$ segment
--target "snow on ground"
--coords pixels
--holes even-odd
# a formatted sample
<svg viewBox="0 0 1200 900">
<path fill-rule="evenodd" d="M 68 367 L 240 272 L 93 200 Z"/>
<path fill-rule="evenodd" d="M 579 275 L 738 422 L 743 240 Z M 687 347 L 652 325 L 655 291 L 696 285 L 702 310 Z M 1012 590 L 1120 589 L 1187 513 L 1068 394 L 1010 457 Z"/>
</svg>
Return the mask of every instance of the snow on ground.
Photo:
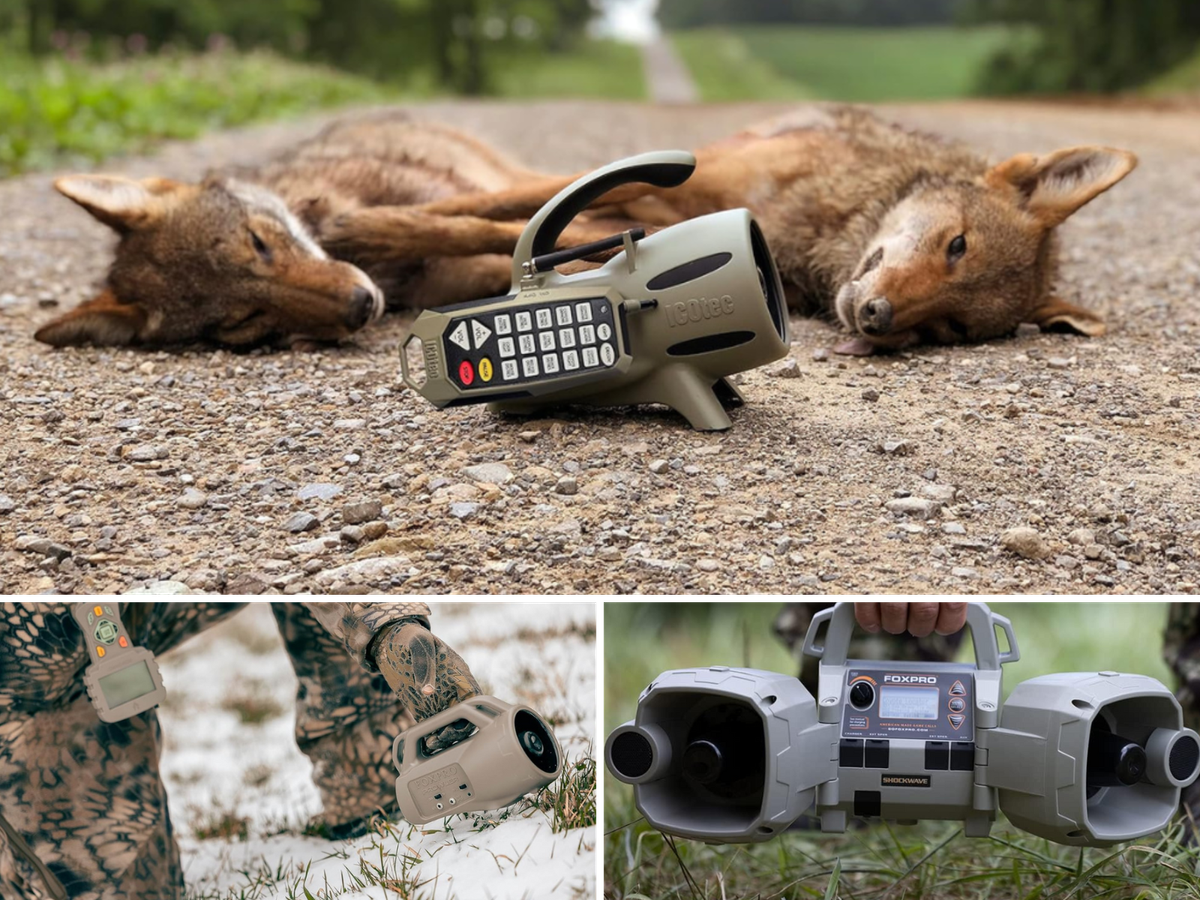
<svg viewBox="0 0 1200 900">
<path fill-rule="evenodd" d="M 173 822 L 182 851 L 191 898 L 262 900 L 293 898 L 379 898 L 578 898 L 595 896 L 595 827 L 553 833 L 551 815 L 523 802 L 504 815 L 458 816 L 417 829 L 402 821 L 353 841 L 332 841 L 302 834 L 306 822 L 322 808 L 311 778 L 311 764 L 295 745 L 293 735 L 295 679 L 267 604 L 254 605 L 160 659 L 169 697 L 159 711 L 166 747 L 162 762 Z M 557 723 L 555 730 L 568 762 L 591 756 L 595 737 L 595 608 L 591 602 L 554 604 L 489 602 L 433 604 L 433 630 L 464 656 L 485 691 L 506 700 L 526 703 Z"/>
</svg>

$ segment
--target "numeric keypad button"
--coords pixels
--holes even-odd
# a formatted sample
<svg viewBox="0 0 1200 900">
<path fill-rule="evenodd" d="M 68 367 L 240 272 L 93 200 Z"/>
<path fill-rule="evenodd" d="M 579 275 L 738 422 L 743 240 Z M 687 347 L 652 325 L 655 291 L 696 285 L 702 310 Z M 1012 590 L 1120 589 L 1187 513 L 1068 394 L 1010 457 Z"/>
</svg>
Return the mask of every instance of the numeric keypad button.
<svg viewBox="0 0 1200 900">
<path fill-rule="evenodd" d="M 553 327 L 553 319 L 551 310 L 548 308 L 541 308 L 536 311 L 536 320 L 538 329 L 544 329 Z"/>
<path fill-rule="evenodd" d="M 537 377 L 539 374 L 539 368 L 537 356 L 529 356 L 522 359 L 522 369 L 525 377 Z"/>
<path fill-rule="evenodd" d="M 518 331 L 523 332 L 531 331 L 533 327 L 532 314 L 526 310 L 515 314 L 516 325 Z"/>
<path fill-rule="evenodd" d="M 581 344 L 586 345 L 596 343 L 596 330 L 594 326 L 590 325 L 585 325 L 579 328 L 579 340 Z"/>
<path fill-rule="evenodd" d="M 501 371 L 502 379 L 506 381 L 516 380 L 519 375 L 519 370 L 517 360 L 504 360 L 501 365 Z"/>
<path fill-rule="evenodd" d="M 553 331 L 547 331 L 545 332 L 540 332 L 538 336 L 540 349 L 543 351 L 552 351 L 556 349 L 555 336 Z"/>
<path fill-rule="evenodd" d="M 509 337 L 503 337 L 498 339 L 498 349 L 499 355 L 503 358 L 510 358 L 515 356 L 516 352 L 513 338 Z"/>
<path fill-rule="evenodd" d="M 576 338 L 574 330 L 570 328 L 564 328 L 559 331 L 559 345 L 563 348 L 571 348 L 576 346 Z"/>
<path fill-rule="evenodd" d="M 585 347 L 582 352 L 582 358 L 584 367 L 589 368 L 598 366 L 599 362 L 598 353 L 595 347 Z"/>
<path fill-rule="evenodd" d="M 523 334 L 519 336 L 519 347 L 522 355 L 532 354 L 536 352 L 536 342 L 533 334 Z"/>
<path fill-rule="evenodd" d="M 579 369 L 579 359 L 578 352 L 574 350 L 568 350 L 563 352 L 562 359 L 564 369 L 568 371 L 573 371 Z"/>
<path fill-rule="evenodd" d="M 512 323 L 510 314 L 499 314 L 494 317 L 493 326 L 497 335 L 507 335 L 512 333 Z"/>
<path fill-rule="evenodd" d="M 559 360 L 555 354 L 548 354 L 542 357 L 542 364 L 544 371 L 547 375 L 557 374 L 559 370 Z"/>
<path fill-rule="evenodd" d="M 559 326 L 564 326 L 571 325 L 573 321 L 570 306 L 566 303 L 558 305 L 555 309 L 555 313 L 556 321 Z"/>
<path fill-rule="evenodd" d="M 575 312 L 577 321 L 581 323 L 586 323 L 592 321 L 592 311 L 590 303 L 584 302 L 575 305 Z"/>
</svg>

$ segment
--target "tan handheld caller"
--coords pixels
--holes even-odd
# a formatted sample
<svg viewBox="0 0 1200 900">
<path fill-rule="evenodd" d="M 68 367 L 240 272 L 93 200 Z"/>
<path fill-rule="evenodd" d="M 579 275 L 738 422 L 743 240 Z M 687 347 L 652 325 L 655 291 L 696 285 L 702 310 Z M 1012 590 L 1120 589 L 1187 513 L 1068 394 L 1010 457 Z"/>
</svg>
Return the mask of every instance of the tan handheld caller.
<svg viewBox="0 0 1200 900">
<path fill-rule="evenodd" d="M 398 735 L 393 744 L 393 760 L 399 774 L 396 784 L 396 797 L 405 820 L 421 825 L 453 814 L 497 809 L 514 804 L 525 795 L 555 781 L 563 770 L 562 751 L 551 729 L 537 713 L 527 707 L 511 705 L 492 696 L 478 696 L 448 708 Z M 426 739 L 443 728 L 464 719 L 476 729 L 461 742 L 431 753 L 427 748 Z"/>
<path fill-rule="evenodd" d="M 108 723 L 118 722 L 157 706 L 165 697 L 165 690 L 159 670 L 153 655 L 148 649 L 133 645 L 119 615 L 117 603 L 83 603 L 73 605 L 72 613 L 82 631 L 92 662 L 84 672 L 84 683 L 89 697 L 101 720 Z"/>
<path fill-rule="evenodd" d="M 762 232 L 747 209 L 735 209 L 692 219 L 648 236 L 640 229 L 580 247 L 555 251 L 556 242 L 570 222 L 592 202 L 621 184 L 640 182 L 662 187 L 679 186 L 695 171 L 695 157 L 683 151 L 662 151 L 628 158 L 588 174 L 558 194 L 528 222 L 514 253 L 511 294 L 425 311 L 416 321 L 401 353 L 404 382 L 439 407 L 488 402 L 494 410 L 528 414 L 555 404 L 574 403 L 601 406 L 660 403 L 679 411 L 695 429 L 724 430 L 732 425 L 724 408 L 744 401 L 727 376 L 774 361 L 788 353 L 788 319 L 781 281 Z M 598 269 L 569 276 L 556 272 L 555 266 L 619 247 L 624 249 Z"/>
</svg>

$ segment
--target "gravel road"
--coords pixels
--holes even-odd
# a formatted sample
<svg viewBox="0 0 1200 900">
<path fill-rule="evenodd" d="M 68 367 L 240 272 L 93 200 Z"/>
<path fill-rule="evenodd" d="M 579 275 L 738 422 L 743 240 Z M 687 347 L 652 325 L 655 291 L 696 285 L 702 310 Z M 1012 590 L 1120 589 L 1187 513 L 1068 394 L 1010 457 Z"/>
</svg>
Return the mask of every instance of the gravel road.
<svg viewBox="0 0 1200 900">
<path fill-rule="evenodd" d="M 1092 142 L 1131 148 L 1141 155 L 1141 169 L 1066 225 L 1063 296 L 1105 312 L 1111 332 L 1100 340 L 1034 332 L 999 342 L 860 360 L 829 355 L 837 333 L 820 321 L 794 320 L 792 366 L 746 373 L 741 386 L 750 399 L 727 434 L 695 434 L 668 410 L 569 412 L 533 420 L 502 420 L 477 407 L 438 412 L 401 386 L 396 352 L 410 318 L 392 316 L 342 348 L 317 352 L 51 350 L 32 341 L 34 327 L 86 297 L 104 272 L 111 238 L 35 174 L 0 185 L 0 591 L 120 592 L 145 587 L 233 592 L 843 592 L 1188 593 L 1200 590 L 1200 250 L 1200 121 L 1190 112 L 971 103 L 892 109 L 906 121 L 964 138 L 998 155 Z M 650 148 L 697 145 L 778 110 L 780 106 L 669 107 L 566 103 L 438 103 L 417 112 L 474 131 L 534 165 L 565 172 Z M 321 119 L 222 134 L 110 166 L 110 170 L 194 179 L 211 166 L 259 161 L 317 129 Z"/>
</svg>

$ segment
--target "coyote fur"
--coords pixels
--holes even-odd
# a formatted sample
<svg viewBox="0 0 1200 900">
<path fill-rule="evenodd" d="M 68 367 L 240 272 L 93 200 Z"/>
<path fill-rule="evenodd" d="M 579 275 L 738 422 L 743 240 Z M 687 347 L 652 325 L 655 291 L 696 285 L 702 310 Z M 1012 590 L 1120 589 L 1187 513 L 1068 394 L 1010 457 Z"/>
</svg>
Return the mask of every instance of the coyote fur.
<svg viewBox="0 0 1200 900">
<path fill-rule="evenodd" d="M 60 177 L 55 187 L 120 235 L 114 259 L 101 294 L 38 330 L 36 338 L 49 344 L 160 345 L 206 340 L 239 347 L 298 339 L 341 340 L 391 308 L 424 308 L 508 292 L 512 252 L 528 217 L 577 176 L 552 176 L 525 169 L 481 142 L 446 126 L 389 113 L 340 121 L 294 151 L 258 169 L 212 174 L 199 184 L 93 175 Z M 835 319 L 851 336 L 838 350 L 863 354 L 926 342 L 980 341 L 1008 334 L 1025 321 L 1095 336 L 1105 332 L 1101 316 L 1056 297 L 1057 225 L 1133 171 L 1138 159 L 1126 150 L 1088 146 L 1019 156 L 994 164 L 962 144 L 890 123 L 859 107 L 813 106 L 764 122 L 696 151 L 698 166 L 692 178 L 677 189 L 628 184 L 609 193 L 563 233 L 562 246 L 596 239 L 633 225 L 656 228 L 727 208 L 747 206 L 760 222 L 777 262 L 792 310 Z"/>
</svg>

